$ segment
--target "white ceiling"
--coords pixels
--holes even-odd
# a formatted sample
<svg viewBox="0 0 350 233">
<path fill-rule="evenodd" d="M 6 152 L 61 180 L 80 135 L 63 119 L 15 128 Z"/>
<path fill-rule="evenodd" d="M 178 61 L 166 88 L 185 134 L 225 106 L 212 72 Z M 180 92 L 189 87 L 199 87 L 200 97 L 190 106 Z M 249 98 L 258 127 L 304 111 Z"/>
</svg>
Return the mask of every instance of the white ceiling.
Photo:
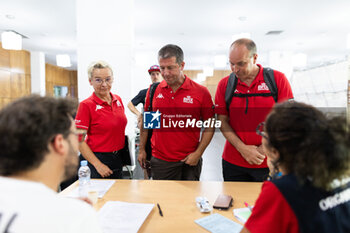
<svg viewBox="0 0 350 233">
<path fill-rule="evenodd" d="M 174 43 L 180 45 L 185 51 L 186 69 L 198 69 L 204 66 L 213 65 L 215 55 L 228 54 L 228 48 L 232 42 L 232 35 L 249 31 L 257 45 L 260 62 L 264 64 L 268 63 L 268 52 L 276 50 L 308 54 L 308 66 L 316 66 L 336 60 L 344 59 L 349 52 L 346 48 L 347 35 L 350 31 L 350 0 L 250 0 L 179 0 L 175 1 L 157 0 L 135 0 L 135 54 L 152 53 L 156 54 L 160 47 L 168 43 Z M 71 55 L 73 65 L 71 69 L 76 69 L 76 35 L 75 0 L 0 0 L 0 32 L 6 30 L 14 30 L 28 37 L 23 40 L 23 49 L 44 52 L 49 63 L 55 64 L 55 55 L 61 53 L 67 53 Z M 267 31 L 282 30 L 281 35 L 266 35 Z M 14 19 L 9 19 L 8 15 L 14 16 Z"/>
</svg>

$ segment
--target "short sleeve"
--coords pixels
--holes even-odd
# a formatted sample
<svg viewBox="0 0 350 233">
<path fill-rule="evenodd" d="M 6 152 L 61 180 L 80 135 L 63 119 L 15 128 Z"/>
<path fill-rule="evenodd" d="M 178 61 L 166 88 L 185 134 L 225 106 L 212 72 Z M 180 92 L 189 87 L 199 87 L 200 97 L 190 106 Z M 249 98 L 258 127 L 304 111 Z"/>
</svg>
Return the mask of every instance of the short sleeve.
<svg viewBox="0 0 350 233">
<path fill-rule="evenodd" d="M 215 113 L 221 115 L 228 115 L 228 112 L 226 107 L 225 96 L 227 81 L 228 80 L 227 78 L 223 78 L 218 84 L 215 97 Z"/>
<path fill-rule="evenodd" d="M 275 72 L 274 74 L 276 78 L 275 79 L 278 91 L 278 102 L 282 102 L 289 99 L 293 99 L 294 97 L 292 91 L 291 86 L 288 80 L 284 74 L 278 71 L 273 71 Z"/>
<path fill-rule="evenodd" d="M 75 123 L 77 128 L 82 129 L 88 130 L 89 129 L 91 116 L 90 111 L 88 106 L 85 102 L 81 102 L 79 105 L 77 113 L 75 119 Z"/>
<path fill-rule="evenodd" d="M 140 91 L 131 101 L 134 106 L 136 106 L 141 103 L 143 103 L 144 104 L 147 91 L 147 89 L 144 89 Z"/>
<path fill-rule="evenodd" d="M 279 233 L 284 232 L 295 233 L 299 232 L 299 228 L 297 219 L 289 204 L 287 202 L 278 189 L 273 183 L 269 182 L 265 182 L 263 185 L 262 190 L 257 200 L 253 209 L 252 214 L 244 226 L 252 233 Z"/>
</svg>

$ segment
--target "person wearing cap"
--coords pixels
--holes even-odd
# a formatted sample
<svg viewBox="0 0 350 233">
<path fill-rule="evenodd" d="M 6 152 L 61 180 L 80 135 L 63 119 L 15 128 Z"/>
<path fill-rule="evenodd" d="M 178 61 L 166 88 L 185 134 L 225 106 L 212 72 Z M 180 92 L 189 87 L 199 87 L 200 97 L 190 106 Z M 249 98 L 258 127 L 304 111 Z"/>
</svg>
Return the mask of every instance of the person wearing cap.
<svg viewBox="0 0 350 233">
<path fill-rule="evenodd" d="M 143 106 L 145 104 L 145 100 L 148 89 L 148 88 L 140 90 L 140 91 L 127 105 L 130 111 L 134 113 L 137 117 L 138 121 L 138 128 L 141 128 L 142 117 L 142 113 L 134 106 L 136 106 L 141 103 L 142 103 Z M 157 65 L 152 65 L 148 70 L 148 72 L 151 78 L 152 83 L 161 82 L 163 78 L 162 77 L 160 71 L 160 67 Z M 148 162 L 151 157 L 152 152 L 150 138 L 151 140 L 151 134 L 150 134 L 147 140 L 146 147 L 147 160 Z M 144 168 L 144 178 L 147 179 L 151 177 L 151 174 L 149 166 L 147 165 L 145 170 Z M 149 164 L 149 162 L 146 163 Z"/>
<path fill-rule="evenodd" d="M 139 90 L 139 92 L 127 105 L 130 111 L 132 112 L 137 116 L 138 120 L 138 126 L 140 129 L 141 119 L 141 112 L 135 107 L 139 104 L 142 103 L 143 106 L 145 103 L 146 94 L 148 89 L 147 87 L 146 89 Z M 149 68 L 148 72 L 151 78 L 152 83 L 154 83 L 162 81 L 162 77 L 160 73 L 160 69 L 158 65 L 154 65 Z"/>
</svg>

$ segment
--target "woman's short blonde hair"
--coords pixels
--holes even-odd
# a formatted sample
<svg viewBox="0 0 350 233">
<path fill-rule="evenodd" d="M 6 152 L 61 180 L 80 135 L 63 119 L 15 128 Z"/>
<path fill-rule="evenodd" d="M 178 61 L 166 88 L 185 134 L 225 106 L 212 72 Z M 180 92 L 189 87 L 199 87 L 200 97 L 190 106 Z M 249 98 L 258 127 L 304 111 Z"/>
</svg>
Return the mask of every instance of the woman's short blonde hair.
<svg viewBox="0 0 350 233">
<path fill-rule="evenodd" d="M 95 68 L 96 69 L 100 69 L 107 68 L 111 71 L 112 77 L 113 75 L 113 71 L 111 67 L 107 62 L 103 61 L 97 61 L 93 62 L 89 65 L 88 70 L 88 77 L 90 81 L 92 78 L 92 74 Z"/>
</svg>

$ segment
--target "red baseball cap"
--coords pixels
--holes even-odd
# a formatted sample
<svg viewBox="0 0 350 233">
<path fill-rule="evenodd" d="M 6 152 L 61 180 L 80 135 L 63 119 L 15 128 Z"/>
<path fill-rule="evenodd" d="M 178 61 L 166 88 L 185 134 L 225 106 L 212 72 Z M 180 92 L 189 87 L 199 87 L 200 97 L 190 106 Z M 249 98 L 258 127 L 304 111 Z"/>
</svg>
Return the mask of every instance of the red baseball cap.
<svg viewBox="0 0 350 233">
<path fill-rule="evenodd" d="M 150 74 L 155 71 L 161 72 L 160 71 L 160 67 L 158 65 L 154 65 L 150 67 L 148 71 L 149 73 Z"/>
</svg>

